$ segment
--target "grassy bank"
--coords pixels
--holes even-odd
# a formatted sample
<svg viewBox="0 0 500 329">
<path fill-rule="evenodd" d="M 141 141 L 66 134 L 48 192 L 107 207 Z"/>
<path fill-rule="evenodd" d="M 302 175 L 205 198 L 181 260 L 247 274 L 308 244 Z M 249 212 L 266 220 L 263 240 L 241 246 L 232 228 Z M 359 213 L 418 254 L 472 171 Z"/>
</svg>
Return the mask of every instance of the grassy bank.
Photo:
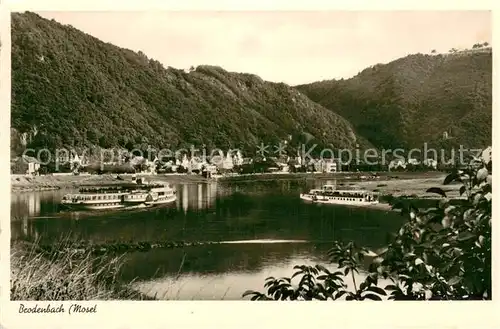
<svg viewBox="0 0 500 329">
<path fill-rule="evenodd" d="M 36 243 L 14 242 L 11 246 L 11 300 L 139 300 L 151 299 L 133 290 L 127 285 L 120 284 L 117 279 L 118 272 L 122 263 L 122 258 L 118 256 L 104 256 L 96 257 L 88 253 L 81 254 L 76 252 L 44 252 Z M 57 244 L 58 250 L 71 249 L 71 243 L 64 241 Z"/>
<path fill-rule="evenodd" d="M 460 196 L 459 192 L 460 186 L 457 184 L 443 185 L 444 175 L 436 177 L 428 178 L 418 178 L 408 179 L 410 178 L 371 181 L 366 181 L 356 182 L 356 186 L 364 188 L 368 190 L 376 191 L 382 194 L 391 194 L 396 197 L 403 196 L 426 199 L 434 199 L 439 197 L 437 194 L 427 193 L 426 190 L 431 187 L 438 187 L 445 191 L 447 195 L 450 199 L 459 198 Z"/>
<path fill-rule="evenodd" d="M 289 180 L 326 179 L 354 180 L 381 181 L 389 180 L 410 179 L 425 178 L 429 179 L 442 178 L 445 174 L 438 172 L 380 172 L 376 173 L 366 172 L 339 172 L 335 173 L 261 173 L 227 176 L 219 178 L 221 180 L 231 182 L 235 182 L 275 180 Z"/>
</svg>

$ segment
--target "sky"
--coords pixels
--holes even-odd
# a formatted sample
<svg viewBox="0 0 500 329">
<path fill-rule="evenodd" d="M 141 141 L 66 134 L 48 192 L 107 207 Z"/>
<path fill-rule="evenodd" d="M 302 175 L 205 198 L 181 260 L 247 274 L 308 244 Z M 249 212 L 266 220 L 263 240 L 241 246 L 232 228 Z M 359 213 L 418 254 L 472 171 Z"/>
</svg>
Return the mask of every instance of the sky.
<svg viewBox="0 0 500 329">
<path fill-rule="evenodd" d="M 380 63 L 386 63 L 412 53 L 429 53 L 434 49 L 441 53 L 453 48 L 470 48 L 477 42 L 492 42 L 492 22 L 491 13 L 487 11 L 270 11 L 209 11 L 79 12 L 61 12 L 37 12 L 43 17 L 73 26 L 106 42 L 136 51 L 142 50 L 149 58 L 157 59 L 165 66 L 183 69 L 199 65 L 218 65 L 229 71 L 253 73 L 266 80 L 296 85 L 321 80 L 347 78 L 354 76 L 365 68 Z"/>
</svg>

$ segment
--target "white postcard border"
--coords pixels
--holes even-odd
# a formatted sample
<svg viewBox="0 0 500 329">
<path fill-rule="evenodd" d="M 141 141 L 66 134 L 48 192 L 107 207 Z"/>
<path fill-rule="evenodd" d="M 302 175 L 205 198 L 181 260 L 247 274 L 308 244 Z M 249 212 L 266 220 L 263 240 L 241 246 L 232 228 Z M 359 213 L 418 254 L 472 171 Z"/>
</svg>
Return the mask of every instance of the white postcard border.
<svg viewBox="0 0 500 329">
<path fill-rule="evenodd" d="M 316 302 L 290 302 L 274 303 L 237 301 L 203 302 L 199 301 L 103 302 L 87 302 L 88 306 L 97 304 L 97 314 L 76 315 L 61 314 L 45 315 L 23 315 L 18 313 L 20 302 L 9 302 L 9 290 L 10 183 L 7 155 L 0 163 L 2 184 L 0 184 L 2 204 L 0 248 L 0 301 L 0 328 L 110 328 L 255 328 L 299 327 L 380 328 L 500 328 L 500 316 L 493 316 L 500 308 L 499 302 L 385 302 L 381 303 L 369 302 L 361 303 L 339 302 L 332 303 Z M 351 1 L 320 1 L 316 0 L 300 1 L 231 1 L 227 0 L 171 1 L 96 1 L 13 1 L 6 4 L 0 4 L 0 26 L 2 47 L 0 61 L 0 100 L 2 113 L 0 137 L 3 154 L 9 154 L 10 110 L 10 50 L 10 10 L 16 11 L 67 10 L 283 10 L 368 9 L 372 10 L 405 9 L 461 10 L 468 9 L 488 10 L 493 8 L 493 1 Z M 498 236 L 499 226 L 494 220 L 493 259 L 493 279 L 500 276 L 498 256 L 499 245 Z M 494 300 L 498 300 L 500 288 L 497 279 L 494 283 Z M 493 127 L 500 126 L 499 117 L 493 110 Z M 494 51 L 494 72 L 498 72 L 498 59 Z M 494 12 L 494 29 L 497 30 L 498 13 Z M 494 203 L 493 214 L 500 214 L 498 204 Z M 494 74 L 494 93 L 498 84 L 499 77 Z M 500 184 L 498 177 L 494 176 L 493 189 Z M 493 141 L 498 141 L 499 134 L 493 129 Z M 493 109 L 499 110 L 495 93 Z M 41 302 L 29 302 L 30 306 L 45 304 Z M 497 42 L 497 33 L 494 33 L 493 45 Z M 493 145 L 493 158 L 498 155 Z M 500 162 L 494 161 L 495 171 Z M 64 302 L 66 308 L 72 302 Z"/>
</svg>

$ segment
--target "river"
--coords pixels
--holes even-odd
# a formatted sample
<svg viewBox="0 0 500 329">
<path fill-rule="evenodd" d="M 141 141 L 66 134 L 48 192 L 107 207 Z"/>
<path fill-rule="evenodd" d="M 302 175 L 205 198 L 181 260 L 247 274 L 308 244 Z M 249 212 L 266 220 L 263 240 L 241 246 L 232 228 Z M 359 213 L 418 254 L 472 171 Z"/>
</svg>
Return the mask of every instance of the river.
<svg viewBox="0 0 500 329">
<path fill-rule="evenodd" d="M 388 234 L 397 230 L 405 220 L 397 213 L 383 210 L 324 205 L 306 204 L 299 199 L 299 193 L 332 182 L 324 180 L 281 180 L 234 183 L 220 182 L 175 185 L 178 197 L 175 203 L 159 208 L 141 210 L 83 214 L 75 213 L 62 215 L 57 212 L 59 202 L 63 194 L 72 190 L 13 193 L 11 201 L 11 239 L 16 240 L 33 240 L 38 239 L 44 243 L 50 243 L 61 238 L 90 241 L 94 243 L 154 241 L 214 241 L 223 243 L 171 249 L 156 249 L 146 252 L 129 252 L 124 257 L 125 262 L 120 273 L 120 279 L 127 283 L 133 281 L 133 287 L 143 293 L 161 299 L 190 300 L 238 300 L 247 289 L 263 291 L 264 279 L 269 276 L 290 276 L 293 272 L 293 266 L 299 264 L 328 264 L 326 253 L 334 240 L 353 241 L 360 245 L 374 249 L 382 247 Z"/>
</svg>

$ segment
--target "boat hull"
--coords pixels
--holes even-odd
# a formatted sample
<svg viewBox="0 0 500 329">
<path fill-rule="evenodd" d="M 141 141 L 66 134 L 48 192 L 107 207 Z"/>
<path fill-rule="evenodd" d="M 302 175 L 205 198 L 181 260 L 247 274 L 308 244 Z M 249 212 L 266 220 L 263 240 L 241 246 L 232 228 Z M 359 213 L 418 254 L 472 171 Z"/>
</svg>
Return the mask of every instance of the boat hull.
<svg viewBox="0 0 500 329">
<path fill-rule="evenodd" d="M 158 204 L 165 204 L 170 203 L 176 200 L 176 194 L 174 190 L 171 196 L 172 189 L 164 184 L 143 184 L 135 185 L 125 185 L 117 187 L 90 187 L 80 189 L 80 193 L 74 194 L 68 194 L 64 196 L 61 205 L 61 209 L 68 210 L 99 210 L 122 209 L 128 209 L 143 208 Z"/>
<path fill-rule="evenodd" d="M 108 210 L 131 209 L 136 209 L 145 208 L 151 206 L 151 205 L 144 203 L 139 204 L 125 204 L 107 205 L 85 204 L 61 204 L 61 209 L 64 210 L 77 211 L 90 210 L 94 211 L 99 210 Z"/>
<path fill-rule="evenodd" d="M 120 204 L 104 205 L 97 204 L 77 203 L 62 203 L 61 205 L 62 209 L 73 210 L 99 210 L 120 209 L 125 207 L 125 205 L 124 204 Z"/>
<path fill-rule="evenodd" d="M 157 205 L 168 204 L 173 202 L 177 200 L 177 196 L 174 194 L 175 195 L 164 198 L 161 198 L 153 201 L 145 202 L 146 205 L 150 205 L 152 206 Z"/>
<path fill-rule="evenodd" d="M 358 206 L 367 206 L 379 204 L 379 201 L 366 201 L 361 199 L 344 197 L 322 196 L 323 195 L 300 194 L 300 197 L 302 200 L 314 203 L 327 204 L 339 205 Z"/>
</svg>

